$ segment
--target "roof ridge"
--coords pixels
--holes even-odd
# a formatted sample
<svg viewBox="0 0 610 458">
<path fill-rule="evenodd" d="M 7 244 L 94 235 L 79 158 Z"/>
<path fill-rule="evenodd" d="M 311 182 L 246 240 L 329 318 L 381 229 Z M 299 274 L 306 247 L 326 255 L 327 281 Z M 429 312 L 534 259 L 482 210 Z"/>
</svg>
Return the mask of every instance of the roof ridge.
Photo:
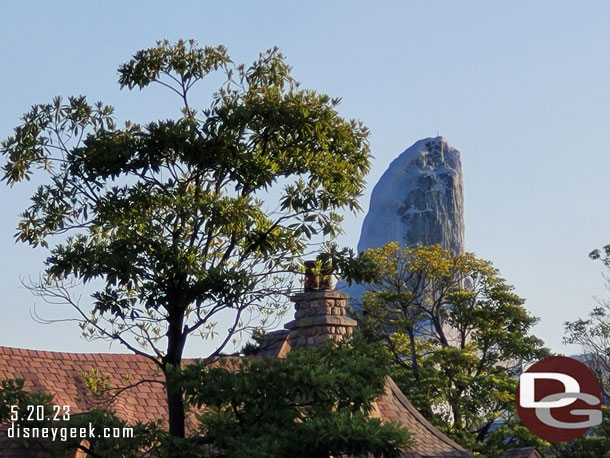
<svg viewBox="0 0 610 458">
<path fill-rule="evenodd" d="M 447 436 L 433 425 L 411 404 L 391 377 L 387 377 L 388 381 L 387 385 L 395 397 L 408 412 L 422 424 L 433 436 L 451 446 L 461 453 L 463 453 L 463 457 L 470 457 L 473 455 L 459 444 Z"/>
<path fill-rule="evenodd" d="M 30 356 L 33 354 L 39 354 L 42 356 L 51 356 L 46 354 L 61 355 L 65 355 L 76 356 L 74 355 L 90 356 L 94 357 L 95 355 L 118 357 L 123 356 L 148 358 L 147 356 L 135 354 L 136 353 L 122 353 L 100 352 L 91 352 L 69 351 L 41 350 L 26 348 L 0 345 L 0 354 L 21 354 Z"/>
</svg>

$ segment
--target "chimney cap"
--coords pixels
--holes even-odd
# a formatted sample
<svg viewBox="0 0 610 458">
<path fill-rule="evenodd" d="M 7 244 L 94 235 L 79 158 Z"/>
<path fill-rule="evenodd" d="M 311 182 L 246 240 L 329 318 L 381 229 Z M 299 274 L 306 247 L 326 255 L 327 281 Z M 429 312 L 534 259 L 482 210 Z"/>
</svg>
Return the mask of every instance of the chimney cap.
<svg viewBox="0 0 610 458">
<path fill-rule="evenodd" d="M 324 290 L 332 290 L 333 288 L 332 271 L 329 266 L 322 266 L 317 260 L 307 260 L 303 262 L 305 267 L 304 290 L 306 292 Z"/>
</svg>

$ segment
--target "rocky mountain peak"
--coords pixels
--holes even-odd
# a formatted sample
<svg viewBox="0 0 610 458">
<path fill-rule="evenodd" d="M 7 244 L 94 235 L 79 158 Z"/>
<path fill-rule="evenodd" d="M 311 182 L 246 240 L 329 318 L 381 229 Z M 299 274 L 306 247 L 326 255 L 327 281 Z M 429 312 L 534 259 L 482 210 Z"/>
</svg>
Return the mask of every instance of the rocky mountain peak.
<svg viewBox="0 0 610 458">
<path fill-rule="evenodd" d="M 464 251 L 463 185 L 460 152 L 449 144 L 444 137 L 440 137 L 422 139 L 407 149 L 393 161 L 374 188 L 371 198 L 369 210 L 365 218 L 358 247 L 359 251 L 379 247 L 394 240 L 407 245 L 418 245 L 439 244 L 456 254 Z"/>
</svg>

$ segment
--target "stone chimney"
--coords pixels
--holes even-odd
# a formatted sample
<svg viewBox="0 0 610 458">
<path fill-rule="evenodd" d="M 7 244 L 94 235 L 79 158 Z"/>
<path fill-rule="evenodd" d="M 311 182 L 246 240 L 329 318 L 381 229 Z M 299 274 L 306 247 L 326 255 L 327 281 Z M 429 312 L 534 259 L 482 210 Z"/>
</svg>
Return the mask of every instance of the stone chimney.
<svg viewBox="0 0 610 458">
<path fill-rule="evenodd" d="M 300 348 L 321 345 L 328 339 L 341 340 L 343 336 L 352 334 L 357 324 L 356 320 L 346 317 L 346 308 L 349 295 L 344 292 L 334 290 L 332 284 L 332 276 L 329 272 L 323 275 L 313 273 L 315 261 L 305 261 L 305 273 L 304 292 L 290 298 L 295 304 L 295 319 L 284 326 L 289 331 L 288 340 L 291 348 Z"/>
</svg>

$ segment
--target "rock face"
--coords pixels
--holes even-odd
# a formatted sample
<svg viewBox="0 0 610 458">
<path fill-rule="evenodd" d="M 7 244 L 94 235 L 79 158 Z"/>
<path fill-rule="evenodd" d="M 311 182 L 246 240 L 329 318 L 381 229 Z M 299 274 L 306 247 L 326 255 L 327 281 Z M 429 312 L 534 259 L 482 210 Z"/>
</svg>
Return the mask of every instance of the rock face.
<svg viewBox="0 0 610 458">
<path fill-rule="evenodd" d="M 364 221 L 357 251 L 380 247 L 391 241 L 396 241 L 408 245 L 420 245 L 439 244 L 457 254 L 464 252 L 463 184 L 460 152 L 448 144 L 443 137 L 422 139 L 406 150 L 392 162 L 375 187 L 372 193 L 369 211 Z"/>
<path fill-rule="evenodd" d="M 358 252 L 371 248 L 378 248 L 392 241 L 413 246 L 439 244 L 457 254 L 464 253 L 463 181 L 460 152 L 448 144 L 443 137 L 421 139 L 406 150 L 393 161 L 373 189 L 369 210 L 364 221 L 358 246 Z M 338 285 L 345 290 L 352 298 L 351 304 L 357 311 L 360 307 L 358 299 L 365 290 L 364 286 L 356 284 L 347 287 L 343 282 Z"/>
</svg>

